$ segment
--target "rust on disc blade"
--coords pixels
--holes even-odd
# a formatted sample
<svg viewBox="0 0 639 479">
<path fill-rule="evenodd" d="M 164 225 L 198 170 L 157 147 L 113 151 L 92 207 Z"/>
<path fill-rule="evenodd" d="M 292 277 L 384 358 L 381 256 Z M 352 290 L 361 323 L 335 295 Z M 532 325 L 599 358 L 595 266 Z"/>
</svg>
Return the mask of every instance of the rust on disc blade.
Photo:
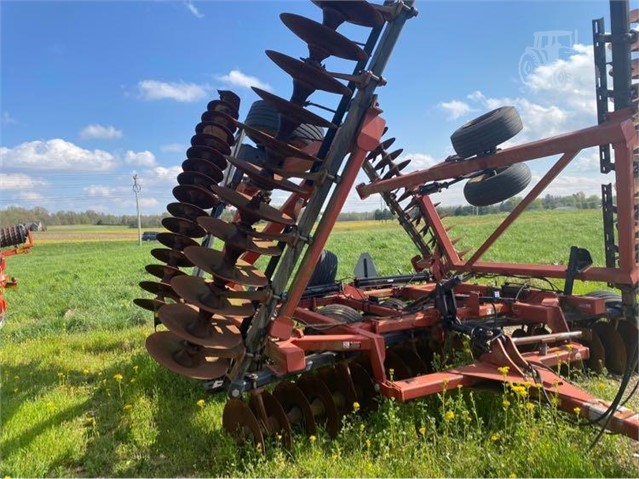
<svg viewBox="0 0 639 479">
<path fill-rule="evenodd" d="M 164 280 L 167 284 L 173 277 L 178 276 L 187 275 L 177 268 L 165 265 L 155 264 L 150 264 L 145 267 L 145 270 L 152 275 L 156 277 Z"/>
<path fill-rule="evenodd" d="M 236 357 L 242 352 L 243 346 L 242 338 L 239 330 L 234 323 L 226 323 L 219 321 L 212 321 L 204 318 L 195 310 L 185 304 L 168 304 L 160 309 L 158 317 L 163 324 L 174 334 L 192 343 L 207 347 L 206 352 L 209 356 L 232 358 Z"/>
<path fill-rule="evenodd" d="M 154 281 L 145 281 L 140 281 L 139 286 L 146 291 L 159 296 L 177 298 L 177 295 L 171 287 L 169 283 L 158 282 Z"/>
<path fill-rule="evenodd" d="M 332 9 L 340 13 L 345 21 L 357 25 L 372 28 L 384 25 L 384 18 L 371 4 L 366 1 L 358 0 L 312 0 L 314 4 L 318 5 L 321 9 Z"/>
<path fill-rule="evenodd" d="M 234 265 L 225 264 L 225 256 L 222 252 L 208 248 L 199 246 L 193 246 L 185 249 L 184 253 L 188 259 L 200 268 L 208 273 L 225 280 L 241 285 L 248 286 L 263 287 L 268 285 L 268 280 L 264 274 L 252 265 L 239 259 Z"/>
<path fill-rule="evenodd" d="M 228 145 L 234 144 L 234 137 L 231 131 L 222 125 L 214 122 L 202 122 L 196 125 L 195 130 L 196 134 L 205 134 L 217 137 L 222 141 Z"/>
<path fill-rule="evenodd" d="M 166 248 L 158 248 L 151 250 L 151 255 L 155 258 L 171 266 L 176 267 L 190 267 L 194 266 L 186 257 L 183 252 L 178 251 Z"/>
<path fill-rule="evenodd" d="M 183 162 L 181 166 L 184 171 L 191 171 L 201 173 L 213 179 L 216 184 L 222 181 L 224 177 L 223 171 L 214 163 L 207 160 L 200 159 L 196 158 L 187 159 Z"/>
<path fill-rule="evenodd" d="M 227 163 L 222 153 L 216 149 L 205 146 L 198 145 L 190 147 L 186 152 L 187 159 L 200 159 L 208 161 L 214 163 L 219 169 L 223 170 L 227 167 Z"/>
<path fill-rule="evenodd" d="M 188 219 L 194 221 L 199 217 L 203 216 L 207 216 L 207 212 L 198 206 L 187 203 L 181 202 L 172 202 L 167 205 L 167 211 L 172 215 L 176 217 Z"/>
<path fill-rule="evenodd" d="M 172 233 L 162 232 L 157 235 L 157 240 L 163 245 L 175 250 L 179 251 L 183 251 L 185 247 L 191 246 L 195 246 L 199 244 L 196 241 L 187 236 L 180 234 L 176 233 Z"/>
<path fill-rule="evenodd" d="M 256 417 L 247 404 L 239 399 L 233 398 L 226 403 L 223 413 L 223 427 L 225 431 L 235 438 L 238 443 L 243 443 L 248 441 L 252 441 L 255 447 L 260 448 L 263 452 L 265 449 L 264 438 Z"/>
<path fill-rule="evenodd" d="M 191 139 L 191 146 L 202 146 L 210 148 L 216 150 L 225 155 L 231 154 L 231 149 L 229 145 L 225 142 L 215 136 L 201 133 L 203 134 L 195 134 Z"/>
<path fill-rule="evenodd" d="M 357 61 L 364 61 L 369 57 L 358 45 L 329 27 L 302 16 L 289 13 L 281 13 L 280 17 L 283 23 L 296 35 L 308 44 L 311 56 L 314 60 L 321 61 L 331 55 L 343 59 Z"/>
<path fill-rule="evenodd" d="M 189 344 L 178 336 L 168 331 L 162 331 L 151 334 L 146 340 L 146 348 L 150 355 L 161 365 L 178 374 L 195 379 L 210 380 L 219 378 L 225 375 L 229 367 L 230 363 L 227 359 L 215 358 L 207 355 L 207 350 L 199 346 Z"/>
<path fill-rule="evenodd" d="M 337 128 L 337 126 L 325 119 L 311 112 L 296 104 L 257 87 L 252 87 L 253 91 L 261 98 L 272 106 L 283 116 L 293 121 L 301 123 L 310 124 L 331 129 Z"/>
<path fill-rule="evenodd" d="M 240 249 L 257 253 L 257 254 L 270 256 L 279 255 L 281 252 L 279 248 L 271 243 L 267 242 L 258 242 L 254 241 L 250 238 L 250 234 L 240 230 L 235 224 L 229 223 L 219 219 L 208 216 L 198 218 L 198 223 L 210 234 L 222 240 L 225 244 L 229 244 Z"/>
<path fill-rule="evenodd" d="M 637 354 L 636 347 L 639 341 L 639 333 L 636 327 L 632 324 L 626 320 L 620 320 L 617 324 L 617 329 L 621 336 L 624 342 L 626 349 L 626 356 L 628 362 L 632 361 L 636 358 Z M 634 350 L 634 356 L 632 355 Z"/>
<path fill-rule="evenodd" d="M 269 172 L 268 168 L 258 166 L 254 164 L 228 156 L 227 155 L 227 160 L 233 165 L 244 173 L 259 186 L 260 186 L 264 189 L 281 189 L 287 191 L 303 194 L 308 190 L 278 175 Z"/>
<path fill-rule="evenodd" d="M 220 100 L 224 101 L 231 105 L 238 111 L 240 106 L 241 101 L 240 96 L 230 90 L 222 90 L 218 89 L 217 91 L 219 95 Z"/>
<path fill-rule="evenodd" d="M 154 312 L 158 312 L 160 308 L 166 304 L 165 302 L 157 299 L 145 298 L 137 298 L 133 300 L 136 305 L 144 309 Z"/>
<path fill-rule="evenodd" d="M 172 192 L 174 197 L 179 201 L 195 205 L 203 209 L 210 209 L 218 203 L 218 199 L 210 190 L 194 185 L 177 185 Z"/>
<path fill-rule="evenodd" d="M 291 424 L 296 425 L 300 425 L 309 436 L 317 434 L 317 428 L 310 404 L 300 388 L 292 382 L 285 381 L 277 384 L 273 392 L 273 395 L 281 405 L 287 416 Z"/>
<path fill-rule="evenodd" d="M 606 368 L 610 371 L 617 374 L 623 374 L 625 370 L 627 361 L 624 342 L 619 333 L 610 322 L 600 322 L 593 325 L 593 330 L 599 337 L 603 345 L 605 350 Z"/>
<path fill-rule="evenodd" d="M 353 384 L 356 392 L 357 400 L 361 407 L 365 410 L 376 410 L 378 405 L 376 396 L 377 396 L 374 383 L 371 377 L 363 367 L 356 363 L 352 362 L 348 365 Z"/>
<path fill-rule="evenodd" d="M 201 121 L 203 122 L 216 124 L 220 125 L 224 127 L 232 133 L 234 133 L 237 128 L 235 123 L 234 118 L 223 112 L 217 111 L 205 111 L 201 116 Z"/>
<path fill-rule="evenodd" d="M 207 105 L 207 111 L 216 112 L 222 112 L 236 119 L 238 115 L 238 108 L 232 103 L 222 100 L 211 100 Z"/>
<path fill-rule="evenodd" d="M 187 302 L 197 306 L 201 309 L 218 315 L 247 317 L 252 315 L 255 311 L 255 309 L 249 300 L 238 298 L 228 298 L 222 295 L 223 291 L 212 288 L 212 284 L 202 278 L 188 275 L 173 278 L 171 281 L 171 286 L 176 293 Z"/>
<path fill-rule="evenodd" d="M 343 415 L 353 411 L 353 405 L 357 400 L 356 393 L 350 377 L 345 375 L 345 370 L 334 368 L 325 368 L 317 371 L 317 377 L 323 381 L 333 396 L 338 412 Z"/>
<path fill-rule="evenodd" d="M 316 66 L 306 62 L 301 61 L 287 55 L 271 50 L 266 50 L 267 56 L 278 66 L 287 73 L 294 79 L 314 90 L 319 90 L 342 95 L 351 95 L 351 90 L 328 74 L 322 67 Z"/>
<path fill-rule="evenodd" d="M 604 347 L 597 333 L 591 329 L 581 328 L 577 328 L 573 331 L 582 331 L 582 336 L 578 341 L 589 348 L 589 359 L 585 362 L 588 368 L 597 373 L 602 373 L 606 360 Z"/>
<path fill-rule="evenodd" d="M 296 384 L 303 392 L 311 406 L 315 418 L 322 417 L 326 420 L 326 430 L 331 438 L 335 438 L 339 432 L 340 426 L 340 416 L 338 412 L 333 398 L 330 392 L 322 380 L 308 374 L 304 374 L 297 380 Z"/>
<path fill-rule="evenodd" d="M 272 136 L 265 133 L 259 130 L 238 122 L 238 125 L 242 127 L 246 132 L 251 134 L 255 139 L 253 140 L 284 157 L 291 158 L 295 158 L 308 161 L 313 163 L 319 161 L 318 158 L 314 157 L 287 143 L 276 139 Z"/>
<path fill-rule="evenodd" d="M 183 218 L 167 217 L 162 219 L 162 225 L 171 232 L 194 238 L 199 238 L 205 236 L 206 234 L 205 230 L 196 222 Z"/>
<path fill-rule="evenodd" d="M 261 391 L 260 393 L 251 395 L 249 402 L 249 406 L 257 418 L 262 421 L 264 427 L 270 435 L 274 436 L 278 434 L 282 436 L 283 445 L 287 450 L 291 450 L 292 446 L 292 432 L 290 423 L 280 403 L 267 391 Z"/>
<path fill-rule="evenodd" d="M 290 216 L 263 202 L 256 207 L 251 203 L 252 197 L 238 192 L 226 187 L 222 187 L 218 185 L 213 185 L 210 189 L 225 202 L 234 206 L 239 210 L 255 216 L 266 221 L 287 225 L 293 225 L 295 222 Z"/>
<path fill-rule="evenodd" d="M 217 184 L 219 182 L 214 179 L 201 172 L 189 171 L 184 171 L 178 174 L 177 179 L 178 184 L 183 185 L 195 185 L 207 189 L 213 184 Z"/>
</svg>

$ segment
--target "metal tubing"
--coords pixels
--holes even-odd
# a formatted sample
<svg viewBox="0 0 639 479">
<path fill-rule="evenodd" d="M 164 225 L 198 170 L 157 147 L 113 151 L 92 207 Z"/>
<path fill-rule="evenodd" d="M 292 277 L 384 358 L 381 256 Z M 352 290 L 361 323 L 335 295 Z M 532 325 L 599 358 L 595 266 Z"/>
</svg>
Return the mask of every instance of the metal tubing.
<svg viewBox="0 0 639 479">
<path fill-rule="evenodd" d="M 516 220 L 529 204 L 533 202 L 556 177 L 574 158 L 579 151 L 573 151 L 564 154 L 528 194 L 511 212 L 502 222 L 499 226 L 485 241 L 465 264 L 466 268 L 472 266 L 494 243 L 509 226 Z"/>
<path fill-rule="evenodd" d="M 612 45 L 613 85 L 614 83 L 613 97 L 615 112 L 632 105 L 631 95 L 631 86 L 632 82 L 631 67 L 631 56 L 629 32 L 630 32 L 629 17 L 629 0 L 611 0 L 610 6 Z"/>
</svg>

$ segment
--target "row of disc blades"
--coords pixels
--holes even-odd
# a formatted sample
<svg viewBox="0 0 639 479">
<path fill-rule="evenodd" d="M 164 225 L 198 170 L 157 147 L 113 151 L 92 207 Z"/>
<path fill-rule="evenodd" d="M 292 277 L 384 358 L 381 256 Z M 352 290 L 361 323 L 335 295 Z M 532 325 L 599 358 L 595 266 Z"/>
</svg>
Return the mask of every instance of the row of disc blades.
<svg viewBox="0 0 639 479">
<path fill-rule="evenodd" d="M 231 92 L 220 92 L 220 99 L 210 102 L 195 132 L 173 194 L 178 201 L 166 206 L 171 216 L 162 222 L 169 232 L 158 235 L 158 240 L 168 248 L 152 250 L 152 255 L 165 264 L 148 266 L 146 270 L 160 281 L 143 281 L 140 287 L 156 295 L 156 299 L 138 299 L 135 304 L 155 312 L 157 323 L 163 324 L 168 330 L 155 332 L 147 339 L 146 346 L 152 357 L 173 372 L 197 379 L 216 379 L 226 375 L 233 360 L 245 352 L 240 326 L 249 322 L 258 305 L 270 297 L 269 280 L 262 271 L 241 259 L 246 252 L 267 256 L 280 255 L 276 241 L 287 240 L 286 229 L 296 223 L 294 218 L 269 205 L 272 190 L 280 190 L 308 198 L 314 186 L 308 171 L 320 161 L 289 143 L 289 135 L 302 123 L 331 128 L 336 126 L 306 109 L 305 101 L 316 90 L 350 96 L 351 91 L 326 70 L 322 62 L 330 56 L 361 62 L 368 56 L 357 44 L 336 32 L 338 26 L 346 22 L 373 28 L 383 24 L 384 19 L 379 9 L 364 1 L 314 1 L 324 11 L 322 24 L 295 14 L 281 14 L 281 22 L 308 45 L 308 57 L 300 60 L 275 51 L 267 51 L 267 56 L 293 78 L 293 90 L 290 101 L 254 87 L 256 93 L 280 113 L 280 126 L 275 136 L 238 122 L 239 97 Z M 254 164 L 231 156 L 236 128 L 242 128 L 267 154 L 263 164 Z M 247 178 L 236 188 L 219 185 L 229 164 Z M 233 222 L 218 219 L 220 205 L 233 207 L 236 212 Z M 216 238 L 224 246 L 220 251 L 197 243 L 199 238 Z M 259 229 L 262 222 L 278 224 L 281 232 L 265 236 Z M 210 276 L 188 275 L 179 268 L 194 267 Z"/>
</svg>

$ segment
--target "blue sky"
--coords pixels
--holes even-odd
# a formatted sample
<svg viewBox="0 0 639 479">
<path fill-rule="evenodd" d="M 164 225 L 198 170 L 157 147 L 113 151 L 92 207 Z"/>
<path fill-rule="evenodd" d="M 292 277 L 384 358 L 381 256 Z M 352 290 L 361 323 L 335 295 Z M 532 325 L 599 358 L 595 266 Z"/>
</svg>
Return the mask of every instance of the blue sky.
<svg viewBox="0 0 639 479">
<path fill-rule="evenodd" d="M 126 215 L 135 212 L 131 175 L 137 172 L 142 182 L 142 212 L 159 214 L 172 199 L 171 191 L 195 124 L 218 87 L 231 88 L 242 97 L 241 117 L 257 97 L 247 86 L 257 83 L 286 98 L 292 90 L 290 78 L 267 59 L 264 50 L 273 49 L 297 57 L 306 55 L 306 46 L 279 21 L 279 12 L 294 12 L 321 21 L 321 11 L 308 1 L 240 1 L 0 2 L 1 30 L 1 70 L 0 209 L 12 205 L 44 207 L 52 211 L 93 209 Z M 420 15 L 408 22 L 385 73 L 389 85 L 377 90 L 390 133 L 416 168 L 428 166 L 452 153 L 448 136 L 462 123 L 498 105 L 513 104 L 520 110 L 526 128 L 512 144 L 596 124 L 591 43 L 591 19 L 609 15 L 608 1 L 543 2 L 539 1 L 416 1 Z M 523 79 L 518 64 L 527 47 L 532 47 L 534 32 L 566 31 L 572 34 L 564 39 L 572 48 L 547 61 Z M 596 155 L 586 151 L 548 192 L 558 194 L 599 192 Z M 360 202 L 353 192 L 344 210 L 369 210 L 379 206 L 378 198 Z M 342 25 L 339 31 L 352 39 L 365 41 L 366 28 Z M 446 204 L 462 204 L 460 188 L 441 195 Z M 351 63 L 327 59 L 328 69 L 349 72 Z M 531 164 L 535 178 L 542 175 L 548 161 Z M 335 106 L 336 96 L 316 95 L 312 98 Z"/>
</svg>

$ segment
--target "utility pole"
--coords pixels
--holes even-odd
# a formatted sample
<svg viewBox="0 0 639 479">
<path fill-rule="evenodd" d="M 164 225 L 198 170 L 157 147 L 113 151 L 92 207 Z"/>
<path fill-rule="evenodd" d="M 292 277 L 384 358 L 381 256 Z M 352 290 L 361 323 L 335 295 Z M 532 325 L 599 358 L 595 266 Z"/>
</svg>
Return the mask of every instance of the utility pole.
<svg viewBox="0 0 639 479">
<path fill-rule="evenodd" d="M 141 190 L 141 186 L 137 183 L 138 177 L 136 173 L 133 176 L 134 185 L 133 183 L 133 191 L 135 195 L 136 203 L 137 218 L 138 230 L 138 238 L 139 244 L 141 247 L 142 243 L 141 220 L 140 214 L 138 194 Z"/>
</svg>

